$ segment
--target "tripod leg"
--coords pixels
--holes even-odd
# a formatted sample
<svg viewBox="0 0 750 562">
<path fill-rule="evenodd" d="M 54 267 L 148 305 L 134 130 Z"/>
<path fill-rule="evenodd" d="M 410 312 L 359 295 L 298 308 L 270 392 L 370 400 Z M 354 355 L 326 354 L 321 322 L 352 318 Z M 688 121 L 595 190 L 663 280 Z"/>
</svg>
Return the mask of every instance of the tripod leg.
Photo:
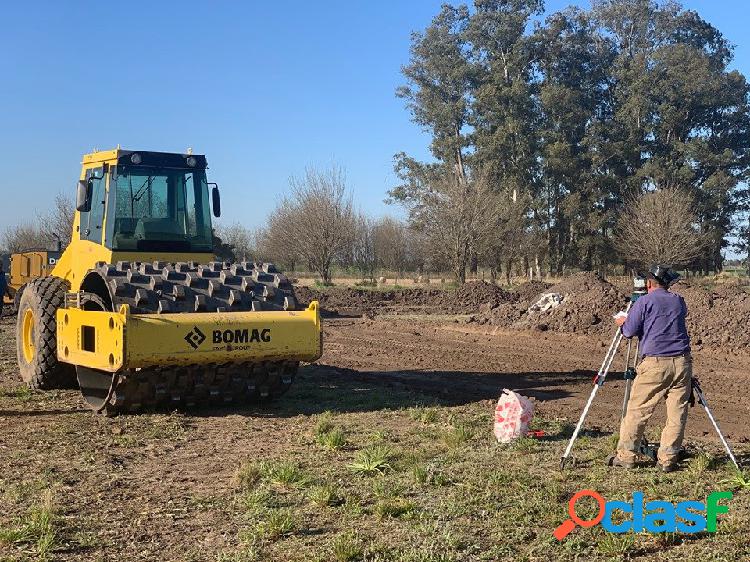
<svg viewBox="0 0 750 562">
<path fill-rule="evenodd" d="M 632 379 L 626 379 L 625 384 L 625 390 L 623 400 L 621 418 L 623 420 L 627 412 L 627 407 L 630 397 L 631 393 Z"/>
<path fill-rule="evenodd" d="M 741 470 L 739 465 L 729 445 L 721 431 L 718 424 L 706 402 L 699 383 L 694 378 L 692 381 L 692 386 L 698 396 L 699 402 L 705 409 L 706 413 L 722 443 L 729 457 L 738 470 Z"/>
<path fill-rule="evenodd" d="M 602 386 L 613 360 L 622 337 L 622 332 L 618 329 L 615 335 L 597 375 L 594 386 L 565 451 L 561 459 L 561 469 L 564 468 L 572 449 L 574 443 L 582 427 L 586 417 L 600 386 Z"/>
<path fill-rule="evenodd" d="M 632 343 L 632 339 L 628 338 L 624 372 L 625 382 L 625 390 L 623 400 L 621 415 L 621 419 L 624 419 L 627 411 L 627 407 L 630 396 L 632 379 L 629 377 L 630 369 L 630 362 Z"/>
</svg>

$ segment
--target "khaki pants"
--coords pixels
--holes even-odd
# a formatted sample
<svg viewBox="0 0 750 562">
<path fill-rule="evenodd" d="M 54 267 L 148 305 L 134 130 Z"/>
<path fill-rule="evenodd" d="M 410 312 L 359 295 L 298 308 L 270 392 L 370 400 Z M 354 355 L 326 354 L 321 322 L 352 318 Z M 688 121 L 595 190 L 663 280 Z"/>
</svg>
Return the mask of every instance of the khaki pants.
<svg viewBox="0 0 750 562">
<path fill-rule="evenodd" d="M 645 357 L 637 368 L 637 376 L 633 382 L 626 415 L 621 424 L 617 455 L 620 460 L 628 462 L 634 461 L 648 421 L 662 398 L 666 398 L 667 420 L 661 435 L 660 446 L 658 452 L 658 462 L 663 465 L 676 462 L 682 443 L 687 417 L 691 391 L 692 361 L 690 355 L 678 357 Z"/>
</svg>

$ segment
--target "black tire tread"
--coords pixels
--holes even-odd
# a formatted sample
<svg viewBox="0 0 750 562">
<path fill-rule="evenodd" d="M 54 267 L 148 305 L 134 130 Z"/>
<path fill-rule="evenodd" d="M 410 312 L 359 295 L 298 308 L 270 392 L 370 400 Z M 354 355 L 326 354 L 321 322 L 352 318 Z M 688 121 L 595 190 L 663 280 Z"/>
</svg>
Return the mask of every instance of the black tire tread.
<svg viewBox="0 0 750 562">
<path fill-rule="evenodd" d="M 17 323 L 17 348 L 18 362 L 21 369 L 27 372 L 27 383 L 31 388 L 45 390 L 60 388 L 77 388 L 74 367 L 57 360 L 56 323 L 56 311 L 64 306 L 65 295 L 69 287 L 68 282 L 58 277 L 48 276 L 30 281 L 24 288 L 19 304 Z M 22 349 L 22 331 L 23 315 L 21 311 L 24 301 L 30 301 L 35 318 L 36 334 L 36 346 L 34 359 L 31 364 L 26 363 Z"/>
</svg>

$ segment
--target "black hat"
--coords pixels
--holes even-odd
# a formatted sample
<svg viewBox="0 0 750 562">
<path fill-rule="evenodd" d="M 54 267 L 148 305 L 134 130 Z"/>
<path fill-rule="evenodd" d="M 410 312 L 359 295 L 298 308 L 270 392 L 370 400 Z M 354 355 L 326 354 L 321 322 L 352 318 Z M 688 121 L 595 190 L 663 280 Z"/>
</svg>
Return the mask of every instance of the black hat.
<svg viewBox="0 0 750 562">
<path fill-rule="evenodd" d="M 656 264 L 651 267 L 649 271 L 649 276 L 654 279 L 656 279 L 659 283 L 665 287 L 669 287 L 670 286 L 680 279 L 680 275 L 672 270 L 670 266 L 661 264 Z"/>
</svg>

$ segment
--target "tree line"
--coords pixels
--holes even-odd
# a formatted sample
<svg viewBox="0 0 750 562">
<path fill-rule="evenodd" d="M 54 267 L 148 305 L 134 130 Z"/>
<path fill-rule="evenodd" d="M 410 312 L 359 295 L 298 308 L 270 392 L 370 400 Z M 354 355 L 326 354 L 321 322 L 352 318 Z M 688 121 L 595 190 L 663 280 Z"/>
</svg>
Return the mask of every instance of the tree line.
<svg viewBox="0 0 750 562">
<path fill-rule="evenodd" d="M 682 9 L 676 2 L 660 3 L 647 0 L 593 0 L 591 10 L 569 8 L 538 21 L 544 9 L 541 0 L 476 0 L 473 5 L 444 5 L 425 30 L 413 34 L 409 63 L 402 68 L 406 83 L 396 92 L 405 102 L 413 121 L 430 134 L 432 160 L 424 163 L 402 152 L 395 157 L 395 170 L 401 182 L 389 192 L 391 200 L 407 208 L 410 226 L 437 240 L 442 237 L 459 280 L 479 262 L 498 271 L 520 261 L 526 271 L 561 273 L 570 268 L 605 271 L 614 264 L 636 265 L 655 256 L 642 245 L 672 245 L 656 252 L 696 271 L 716 271 L 722 268 L 722 252 L 733 242 L 747 250 L 748 172 L 750 168 L 750 91 L 744 75 L 728 68 L 733 56 L 732 47 L 721 32 L 692 11 Z M 688 252 L 672 251 L 687 240 Z"/>
</svg>

